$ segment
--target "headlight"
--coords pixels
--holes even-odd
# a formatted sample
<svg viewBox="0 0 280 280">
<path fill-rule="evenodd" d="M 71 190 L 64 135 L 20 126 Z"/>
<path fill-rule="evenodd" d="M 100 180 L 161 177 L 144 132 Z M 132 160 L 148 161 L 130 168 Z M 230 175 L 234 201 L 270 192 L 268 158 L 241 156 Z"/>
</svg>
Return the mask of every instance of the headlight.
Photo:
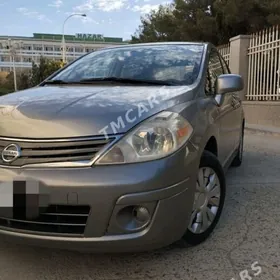
<svg viewBox="0 0 280 280">
<path fill-rule="evenodd" d="M 106 164 L 116 164 L 131 163 L 155 160 L 168 156 L 184 145 L 191 135 L 193 131 L 192 126 L 183 117 L 176 113 L 164 111 L 145 121 L 136 127 L 126 135 L 103 155 L 99 158 L 95 164 L 99 165 Z"/>
</svg>

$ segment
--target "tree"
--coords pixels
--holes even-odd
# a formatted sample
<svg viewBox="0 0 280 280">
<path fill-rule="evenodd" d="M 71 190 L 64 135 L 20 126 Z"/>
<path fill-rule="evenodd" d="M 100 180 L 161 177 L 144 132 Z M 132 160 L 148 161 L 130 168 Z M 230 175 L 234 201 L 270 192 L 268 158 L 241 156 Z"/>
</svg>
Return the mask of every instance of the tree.
<svg viewBox="0 0 280 280">
<path fill-rule="evenodd" d="M 141 25 L 136 33 L 132 38 L 132 43 L 145 42 L 170 40 L 171 41 L 177 39 L 176 35 L 176 31 L 173 29 L 176 27 L 175 20 L 172 10 L 173 6 L 163 6 L 161 5 L 158 10 L 154 10 L 149 14 L 141 18 L 142 25 Z"/>
<path fill-rule="evenodd" d="M 161 6 L 157 11 L 153 11 L 149 14 L 141 18 L 141 24 L 132 38 L 132 42 L 170 41 L 209 41 L 215 44 L 223 44 L 228 42 L 231 37 L 242 34 L 248 34 L 256 32 L 264 28 L 280 23 L 280 0 L 185 0 L 174 0 L 173 4 L 166 6 Z"/>
<path fill-rule="evenodd" d="M 52 74 L 61 68 L 62 66 L 60 61 L 56 61 L 50 60 L 46 58 L 42 57 L 40 57 L 40 61 L 38 65 L 37 64 L 33 62 L 32 65 L 32 71 L 30 83 L 31 86 L 35 86 L 39 84 L 44 80 L 50 76 Z"/>
<path fill-rule="evenodd" d="M 52 74 L 65 65 L 59 61 L 55 61 L 47 59 L 48 58 L 41 57 L 38 65 L 33 62 L 32 65 L 32 70 L 21 71 L 17 71 L 17 84 L 18 90 L 23 90 L 37 85 L 47 78 Z M 0 95 L 12 92 L 14 91 L 14 72 L 9 73 L 0 75 Z"/>
<path fill-rule="evenodd" d="M 186 41 L 211 41 L 216 44 L 217 39 L 215 18 L 213 14 L 213 1 L 207 0 L 190 0 L 186 1 L 182 0 L 175 0 L 173 13 L 176 20 L 176 25 L 180 33 L 180 39 Z"/>
<path fill-rule="evenodd" d="M 0 82 L 1 94 L 9 93 L 14 91 L 14 74 L 15 73 L 11 72 L 9 73 L 8 73 L 0 79 Z M 28 70 L 26 71 L 17 72 L 17 84 L 18 90 L 22 90 L 26 89 L 30 87 L 30 73 Z"/>
<path fill-rule="evenodd" d="M 13 91 L 13 88 L 7 88 L 7 77 L 9 73 L 5 72 L 0 72 L 0 96 L 2 95 Z"/>
<path fill-rule="evenodd" d="M 18 77 L 17 82 L 18 80 L 18 89 L 21 90 L 28 89 L 30 87 L 30 83 L 31 75 L 30 71 L 23 71 L 25 72 L 21 72 Z"/>
<path fill-rule="evenodd" d="M 263 29 L 271 26 L 280 23 L 280 5 L 278 1 L 272 0 L 245 0 L 247 1 L 239 0 L 220 0 L 214 2 L 214 7 L 216 14 L 217 29 L 219 33 L 219 41 L 223 43 L 228 41 L 230 38 L 240 34 L 249 34 L 254 33 Z"/>
</svg>

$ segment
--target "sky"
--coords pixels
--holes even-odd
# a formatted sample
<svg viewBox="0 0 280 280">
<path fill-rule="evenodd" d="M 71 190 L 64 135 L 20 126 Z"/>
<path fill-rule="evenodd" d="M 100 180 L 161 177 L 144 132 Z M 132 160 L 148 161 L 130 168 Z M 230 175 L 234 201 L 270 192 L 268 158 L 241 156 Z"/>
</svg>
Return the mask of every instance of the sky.
<svg viewBox="0 0 280 280">
<path fill-rule="evenodd" d="M 124 39 L 130 39 L 132 34 L 136 31 L 140 23 L 140 18 L 153 9 L 157 9 L 160 4 L 168 3 L 168 0 L 0 0 L 0 35 L 17 36 L 27 36 L 32 37 L 34 33 L 42 33 L 61 34 L 63 23 L 66 17 L 73 13 L 86 13 L 88 17 L 74 17 L 68 20 L 65 26 L 65 34 L 74 34 L 78 33 L 95 34 L 101 34 L 106 37 L 121 37 Z"/>
</svg>

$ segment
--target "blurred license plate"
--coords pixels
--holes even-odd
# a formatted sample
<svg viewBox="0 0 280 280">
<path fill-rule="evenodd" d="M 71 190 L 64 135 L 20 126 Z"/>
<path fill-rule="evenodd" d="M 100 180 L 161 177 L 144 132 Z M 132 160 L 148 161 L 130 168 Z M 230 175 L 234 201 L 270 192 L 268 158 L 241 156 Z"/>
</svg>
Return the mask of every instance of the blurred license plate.
<svg viewBox="0 0 280 280">
<path fill-rule="evenodd" d="M 0 182 L 0 217 L 14 219 L 26 220 L 31 219 L 36 219 L 40 214 L 48 205 L 49 200 L 49 196 L 45 187 L 38 181 L 32 180 L 28 180 L 18 179 L 10 181 Z"/>
</svg>

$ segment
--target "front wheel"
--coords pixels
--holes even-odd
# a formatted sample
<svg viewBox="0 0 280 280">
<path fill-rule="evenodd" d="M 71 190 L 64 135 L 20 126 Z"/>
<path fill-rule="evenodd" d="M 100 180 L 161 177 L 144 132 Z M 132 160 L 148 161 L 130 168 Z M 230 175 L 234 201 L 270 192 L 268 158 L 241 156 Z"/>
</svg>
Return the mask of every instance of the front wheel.
<svg viewBox="0 0 280 280">
<path fill-rule="evenodd" d="M 225 198 L 226 186 L 224 172 L 222 167 L 217 157 L 213 154 L 207 151 L 204 151 L 201 160 L 197 178 L 195 196 L 192 213 L 189 225 L 187 230 L 183 237 L 183 240 L 190 245 L 196 245 L 204 241 L 212 232 L 216 226 L 220 217 L 223 207 Z"/>
</svg>

